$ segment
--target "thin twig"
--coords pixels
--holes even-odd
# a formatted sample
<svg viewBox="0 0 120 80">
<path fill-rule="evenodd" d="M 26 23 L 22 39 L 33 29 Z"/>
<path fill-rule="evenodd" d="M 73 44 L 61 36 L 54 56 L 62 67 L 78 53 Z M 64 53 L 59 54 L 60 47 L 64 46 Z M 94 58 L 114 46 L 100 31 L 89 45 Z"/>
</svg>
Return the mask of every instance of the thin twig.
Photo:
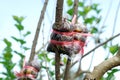
<svg viewBox="0 0 120 80">
<path fill-rule="evenodd" d="M 88 55 L 93 51 L 103 45 L 115 38 L 119 36 L 120 34 L 119 32 L 118 34 L 110 38 L 106 41 L 100 44 L 91 50 L 87 52 L 87 53 L 82 56 L 82 59 L 86 56 Z"/>
<path fill-rule="evenodd" d="M 42 35 L 43 41 L 42 45 L 43 47 L 44 45 L 43 49 L 45 52 L 45 47 L 44 49 L 45 46 L 44 41 L 45 37 L 44 39 L 44 23 L 42 29 L 42 33 L 43 37 Z M 49 69 L 50 68 L 46 68 L 46 72 L 47 74 L 48 80 L 50 80 Z M 46 53 L 44 53 L 44 57 L 45 61 L 44 59 L 45 63 L 45 66 L 48 67 L 46 58 L 46 54 L 45 56 Z"/>
<path fill-rule="evenodd" d="M 81 76 L 79 75 L 85 73 L 89 73 L 91 72 L 87 70 L 83 71 L 85 70 L 79 70 L 73 77 L 73 79 L 78 78 L 76 77 Z"/>
<path fill-rule="evenodd" d="M 61 0 L 57 0 L 56 13 L 55 24 L 58 30 L 61 26 L 62 24 L 62 16 L 63 6 L 63 2 L 65 1 Z M 56 49 L 56 47 L 54 47 L 55 51 L 55 76 L 56 80 L 60 80 L 60 55 Z"/>
<path fill-rule="evenodd" d="M 111 3 L 110 1 L 109 6 L 105 17 L 103 21 L 102 26 L 103 28 L 103 26 L 106 22 L 109 14 L 112 6 L 113 0 L 111 0 Z"/>
<path fill-rule="evenodd" d="M 69 72 L 71 65 L 71 60 L 72 59 L 68 58 L 72 56 L 71 55 L 67 55 L 70 56 L 68 57 L 65 70 L 64 76 L 64 80 L 69 80 L 70 79 L 70 75 L 69 77 L 70 74 Z"/>
<path fill-rule="evenodd" d="M 49 42 L 48 40 L 45 44 L 36 51 L 36 54 L 40 54 L 39 53 L 42 49 L 46 47 Z"/>
<path fill-rule="evenodd" d="M 93 51 L 90 63 L 88 70 L 90 70 L 91 67 L 94 59 L 95 51 Z"/>
<path fill-rule="evenodd" d="M 79 0 L 74 0 L 74 2 L 73 13 L 74 13 L 73 16 L 76 15 L 77 17 L 78 13 L 78 6 Z"/>
<path fill-rule="evenodd" d="M 120 5 L 120 0 L 119 1 L 116 11 L 114 22 L 113 27 L 112 35 L 110 36 L 113 36 L 115 31 L 116 25 L 117 20 L 119 11 Z M 112 46 L 112 42 L 111 40 L 111 44 Z"/>
<path fill-rule="evenodd" d="M 48 0 L 45 0 L 44 6 L 43 6 L 39 20 L 36 31 L 35 36 L 33 42 L 30 56 L 29 61 L 29 63 L 34 59 L 36 46 L 38 39 L 39 34 L 42 22 L 44 18 L 44 16 L 48 2 Z"/>
<path fill-rule="evenodd" d="M 100 27 L 100 31 L 98 33 L 98 39 L 100 37 L 99 33 L 100 35 L 102 31 L 107 20 L 109 13 L 110 13 L 113 2 L 113 0 L 111 0 L 109 4 L 108 9 L 106 13 L 106 15 L 101 26 Z M 106 58 L 109 57 L 110 52 L 109 54 L 108 52 L 108 56 L 107 54 Z"/>
</svg>

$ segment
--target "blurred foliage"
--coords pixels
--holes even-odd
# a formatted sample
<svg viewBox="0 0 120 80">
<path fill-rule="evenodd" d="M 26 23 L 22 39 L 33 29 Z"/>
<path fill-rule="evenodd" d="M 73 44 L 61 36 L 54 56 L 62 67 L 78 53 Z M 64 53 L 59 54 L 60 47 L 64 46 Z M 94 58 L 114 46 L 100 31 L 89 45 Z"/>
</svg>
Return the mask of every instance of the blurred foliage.
<svg viewBox="0 0 120 80">
<path fill-rule="evenodd" d="M 11 46 L 12 48 L 12 43 L 6 39 L 3 40 L 6 45 L 5 50 L 4 48 L 2 55 L 3 53 L 2 60 L 0 62 L 4 67 L 6 71 L 4 72 L 2 72 L 0 73 L 6 76 L 3 80 L 11 80 L 15 79 L 15 77 L 13 73 L 13 69 L 15 65 L 15 63 L 13 63 L 12 58 L 13 57 L 12 53 L 12 49 Z"/>
<path fill-rule="evenodd" d="M 19 46 L 20 45 L 19 47 L 21 51 L 17 51 L 13 49 L 15 48 L 12 48 L 12 45 L 13 43 L 7 39 L 4 39 L 3 41 L 6 45 L 6 47 L 4 49 L 1 57 L 2 57 L 0 61 L 0 65 L 1 63 L 5 69 L 5 71 L 2 71 L 0 74 L 4 75 L 4 78 L 1 78 L 0 80 L 15 80 L 16 78 L 15 74 L 14 76 L 14 71 L 13 70 L 16 64 L 17 66 L 17 63 L 14 63 L 13 60 L 14 54 L 17 54 L 20 58 L 19 63 L 18 61 L 19 65 L 19 66 L 17 67 L 22 68 L 23 64 L 23 61 L 24 57 L 25 57 L 23 52 L 26 52 L 24 51 L 31 49 L 23 45 L 27 44 L 26 43 L 25 39 L 24 38 L 28 36 L 30 33 L 30 31 L 28 31 L 24 34 L 21 33 L 24 31 L 24 25 L 23 27 L 22 23 L 24 19 L 24 17 L 13 16 L 13 18 L 16 22 L 15 26 L 19 32 L 20 33 L 19 36 L 21 37 L 18 38 L 14 36 L 11 36 L 12 39 L 15 40 L 16 44 L 17 42 Z"/>
</svg>

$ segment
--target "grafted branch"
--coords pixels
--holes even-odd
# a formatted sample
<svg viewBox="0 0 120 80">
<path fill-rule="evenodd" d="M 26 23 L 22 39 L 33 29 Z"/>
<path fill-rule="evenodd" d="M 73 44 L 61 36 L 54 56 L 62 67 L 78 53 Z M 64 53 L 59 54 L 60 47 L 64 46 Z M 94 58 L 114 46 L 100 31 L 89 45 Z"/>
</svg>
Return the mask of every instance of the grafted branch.
<svg viewBox="0 0 120 80">
<path fill-rule="evenodd" d="M 57 6 L 56 6 L 56 18 L 55 18 L 55 24 L 57 28 L 59 29 L 61 26 L 62 25 L 62 11 L 63 11 L 63 0 L 57 0 Z M 60 55 L 57 50 L 55 51 L 55 77 L 56 77 L 56 80 L 60 80 Z M 55 48 L 55 49 L 57 49 Z"/>
</svg>

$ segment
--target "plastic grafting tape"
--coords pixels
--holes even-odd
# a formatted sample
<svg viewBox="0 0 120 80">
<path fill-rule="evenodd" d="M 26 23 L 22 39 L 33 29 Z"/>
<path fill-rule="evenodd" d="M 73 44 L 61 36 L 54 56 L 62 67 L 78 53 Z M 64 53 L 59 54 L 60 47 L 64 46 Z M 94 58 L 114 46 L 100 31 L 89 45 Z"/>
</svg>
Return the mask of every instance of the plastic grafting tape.
<svg viewBox="0 0 120 80">
<path fill-rule="evenodd" d="M 24 66 L 25 69 L 29 69 L 34 71 L 37 72 L 39 71 L 32 66 Z"/>
<path fill-rule="evenodd" d="M 35 75 L 29 74 L 24 75 L 29 78 L 34 79 L 37 77 L 33 76 Z"/>
<path fill-rule="evenodd" d="M 64 45 L 62 46 L 66 45 L 73 44 L 75 43 L 81 45 L 79 46 L 84 46 L 85 42 L 83 42 L 79 40 L 67 41 L 63 41 L 51 40 L 50 43 L 58 45 L 62 45 L 60 46 Z"/>
<path fill-rule="evenodd" d="M 83 33 L 71 31 L 72 32 L 62 32 L 54 30 L 53 29 L 53 33 L 59 34 L 63 35 L 70 36 L 77 34 L 81 35 L 82 36 L 92 36 L 92 34 L 88 33 Z"/>
</svg>

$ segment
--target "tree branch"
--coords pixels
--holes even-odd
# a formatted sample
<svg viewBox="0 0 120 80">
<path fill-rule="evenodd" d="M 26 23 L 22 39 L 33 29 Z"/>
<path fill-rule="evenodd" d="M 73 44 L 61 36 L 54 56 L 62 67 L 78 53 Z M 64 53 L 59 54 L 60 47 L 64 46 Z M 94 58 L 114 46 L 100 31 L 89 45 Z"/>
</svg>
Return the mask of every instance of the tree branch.
<svg viewBox="0 0 120 80">
<path fill-rule="evenodd" d="M 74 2 L 73 13 L 74 13 L 73 16 L 76 15 L 77 17 L 78 11 L 78 6 L 79 0 L 74 0 Z"/>
<path fill-rule="evenodd" d="M 85 80 L 92 80 L 90 79 L 95 80 L 100 80 L 101 78 L 105 73 L 106 72 L 114 67 L 115 67 L 120 65 L 120 49 L 119 47 L 118 53 L 114 56 L 113 57 L 108 59 L 108 60 L 103 61 L 102 63 L 95 67 L 94 66 L 94 70 L 90 73 L 87 73 L 84 79 Z"/>
<path fill-rule="evenodd" d="M 64 76 L 64 80 L 69 80 L 70 79 L 70 75 L 69 77 L 70 74 L 69 72 L 71 65 L 71 59 L 68 58 L 67 61 L 65 71 Z M 67 55 L 70 57 L 71 57 L 71 55 Z"/>
<path fill-rule="evenodd" d="M 86 56 L 88 55 L 93 51 L 103 45 L 115 38 L 119 36 L 120 34 L 119 32 L 118 34 L 110 38 L 106 41 L 100 44 L 91 50 L 86 53 L 86 54 L 82 56 L 82 59 Z"/>
<path fill-rule="evenodd" d="M 55 24 L 58 30 L 61 26 L 62 24 L 62 18 L 63 4 L 63 0 L 57 0 L 56 13 Z M 60 55 L 57 50 L 55 50 L 55 76 L 56 80 L 60 80 Z M 53 48 L 55 49 L 57 48 Z"/>
<path fill-rule="evenodd" d="M 44 18 L 44 16 L 48 2 L 48 0 L 45 0 L 44 6 L 43 6 L 40 17 L 38 23 L 35 35 L 33 42 L 30 56 L 29 61 L 29 63 L 34 59 L 36 46 L 38 39 L 39 34 L 42 22 Z"/>
</svg>

